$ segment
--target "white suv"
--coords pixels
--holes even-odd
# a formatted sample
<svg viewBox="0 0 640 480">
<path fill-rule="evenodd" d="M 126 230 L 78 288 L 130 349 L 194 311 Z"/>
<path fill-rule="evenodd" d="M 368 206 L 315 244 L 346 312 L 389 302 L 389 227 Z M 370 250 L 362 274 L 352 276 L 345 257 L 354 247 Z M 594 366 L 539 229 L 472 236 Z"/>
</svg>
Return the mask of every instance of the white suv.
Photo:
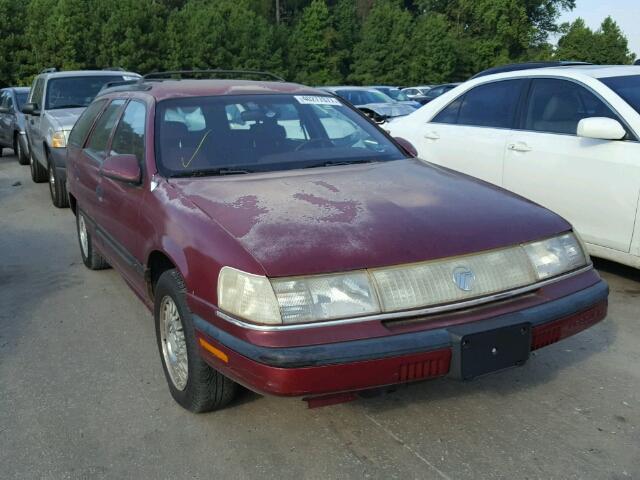
<svg viewBox="0 0 640 480">
<path fill-rule="evenodd" d="M 385 127 L 393 135 L 410 141 L 417 148 L 419 158 L 469 174 L 518 193 L 555 211 L 572 222 L 593 255 L 640 268 L 640 66 L 597 66 L 593 65 L 534 69 L 488 75 L 468 81 L 413 113 L 390 123 Z"/>
</svg>

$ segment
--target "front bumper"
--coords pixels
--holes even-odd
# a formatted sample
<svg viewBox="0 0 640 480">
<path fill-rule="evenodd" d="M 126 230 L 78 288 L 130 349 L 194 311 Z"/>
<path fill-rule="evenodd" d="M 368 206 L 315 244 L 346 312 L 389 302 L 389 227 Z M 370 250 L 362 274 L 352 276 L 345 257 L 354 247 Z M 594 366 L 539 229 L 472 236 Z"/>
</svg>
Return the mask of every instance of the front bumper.
<svg viewBox="0 0 640 480">
<path fill-rule="evenodd" d="M 230 334 L 195 315 L 195 325 L 198 336 L 214 350 L 201 348 L 202 357 L 212 366 L 239 383 L 259 393 L 286 396 L 313 396 L 368 389 L 449 375 L 455 378 L 466 378 L 460 365 L 461 351 L 461 339 L 466 335 L 525 325 L 530 332 L 530 350 L 538 349 L 584 330 L 605 318 L 607 310 L 608 286 L 603 280 L 594 285 L 561 298 L 518 311 L 475 322 L 378 338 L 296 347 L 267 347 L 255 345 Z"/>
</svg>

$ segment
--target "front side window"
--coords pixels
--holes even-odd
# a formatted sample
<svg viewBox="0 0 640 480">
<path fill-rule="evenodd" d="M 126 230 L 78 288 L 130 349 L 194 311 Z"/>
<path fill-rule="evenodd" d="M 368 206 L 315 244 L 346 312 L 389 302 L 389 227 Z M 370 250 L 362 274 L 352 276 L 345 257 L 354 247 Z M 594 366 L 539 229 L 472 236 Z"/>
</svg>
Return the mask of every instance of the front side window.
<svg viewBox="0 0 640 480">
<path fill-rule="evenodd" d="M 576 135 L 578 122 L 582 119 L 590 117 L 606 117 L 618 119 L 609 107 L 586 88 L 574 82 L 560 79 L 534 79 L 530 88 L 528 103 L 525 113 L 524 129 L 528 130 L 549 133 Z"/>
<path fill-rule="evenodd" d="M 398 160 L 406 157 L 391 141 L 372 124 L 337 98 L 329 96 L 304 96 L 281 94 L 176 98 L 159 102 L 156 112 L 155 137 L 158 169 L 166 176 L 210 175 L 264 171 L 276 171 L 338 164 Z"/>
<path fill-rule="evenodd" d="M 120 114 L 121 109 L 125 101 L 120 99 L 118 99 L 111 102 L 111 103 L 105 110 L 97 121 L 89 139 L 86 149 L 90 153 L 95 157 L 102 159 L 106 156 L 106 150 L 109 139 L 114 126 Z"/>
<path fill-rule="evenodd" d="M 600 81 L 606 85 L 631 106 L 636 112 L 640 113 L 640 75 L 632 75 L 628 76 L 620 76 L 616 77 L 600 78 Z"/>
<path fill-rule="evenodd" d="M 34 82 L 31 92 L 31 103 L 36 103 L 40 110 L 43 106 L 42 104 L 44 88 L 44 80 L 42 77 L 38 77 Z"/>
<path fill-rule="evenodd" d="M 93 100 L 104 85 L 109 82 L 119 81 L 123 80 L 123 76 L 103 75 L 95 76 L 73 77 L 60 77 L 50 79 L 47 85 L 46 105 L 46 109 L 81 108 L 88 106 Z"/>
<path fill-rule="evenodd" d="M 142 165 L 144 157 L 145 145 L 145 134 L 146 112 L 145 105 L 137 101 L 131 101 L 127 106 L 115 131 L 111 145 L 111 155 L 128 154 L 134 154 Z"/>
<path fill-rule="evenodd" d="M 69 136 L 69 144 L 81 147 L 83 145 L 87 135 L 97 116 L 102 110 L 107 101 L 106 99 L 103 100 L 95 101 L 83 112 L 76 122 Z"/>
</svg>

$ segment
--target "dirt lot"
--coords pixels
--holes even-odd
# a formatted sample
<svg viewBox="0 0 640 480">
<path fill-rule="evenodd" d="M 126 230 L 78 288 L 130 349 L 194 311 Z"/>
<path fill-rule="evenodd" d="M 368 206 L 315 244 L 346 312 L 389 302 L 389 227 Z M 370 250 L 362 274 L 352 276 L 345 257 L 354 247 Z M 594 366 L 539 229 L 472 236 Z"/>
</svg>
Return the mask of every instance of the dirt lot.
<svg viewBox="0 0 640 480">
<path fill-rule="evenodd" d="M 227 410 L 196 417 L 175 405 L 168 392 L 155 345 L 152 317 L 114 270 L 91 272 L 81 265 L 72 212 L 52 207 L 46 183 L 38 186 L 31 181 L 28 169 L 9 156 L 0 159 L 0 478 L 243 478 L 308 479 L 359 478 L 402 479 L 559 478 L 601 479 L 640 478 L 640 272 L 600 261 L 596 264 L 612 289 L 608 319 L 582 334 L 537 352 L 526 366 L 467 383 L 442 380 L 414 385 L 383 397 L 312 410 L 299 400 L 261 397 L 247 392 Z"/>
</svg>

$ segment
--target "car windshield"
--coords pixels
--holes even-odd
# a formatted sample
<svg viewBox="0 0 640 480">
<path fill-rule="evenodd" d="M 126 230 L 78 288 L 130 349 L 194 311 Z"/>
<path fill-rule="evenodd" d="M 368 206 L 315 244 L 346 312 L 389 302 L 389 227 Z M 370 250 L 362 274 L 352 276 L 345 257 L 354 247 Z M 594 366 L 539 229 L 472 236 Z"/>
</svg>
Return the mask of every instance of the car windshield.
<svg viewBox="0 0 640 480">
<path fill-rule="evenodd" d="M 374 103 L 394 103 L 393 99 L 383 93 L 376 90 L 345 90 L 336 91 L 337 95 L 354 105 L 362 105 Z"/>
<path fill-rule="evenodd" d="M 15 93 L 18 109 L 19 110 L 21 110 L 23 106 L 26 102 L 28 98 L 29 93 L 28 91 L 26 92 L 17 92 Z"/>
<path fill-rule="evenodd" d="M 168 177 L 179 176 L 221 175 L 318 167 L 340 164 L 388 161 L 405 158 L 404 154 L 374 125 L 335 97 L 272 94 L 177 98 L 159 102 L 156 113 L 156 138 L 157 164 L 161 173 Z"/>
<path fill-rule="evenodd" d="M 400 90 L 396 88 L 391 88 L 387 89 L 383 92 L 394 100 L 397 101 L 408 101 L 410 100 L 405 93 Z"/>
<path fill-rule="evenodd" d="M 59 109 L 85 107 L 90 104 L 106 82 L 123 81 L 123 76 L 114 75 L 98 76 L 66 77 L 53 78 L 48 80 L 45 109 Z"/>
<path fill-rule="evenodd" d="M 609 87 L 623 99 L 640 114 L 640 75 L 633 75 L 631 76 L 620 76 L 614 77 L 602 78 L 599 80 Z"/>
</svg>

